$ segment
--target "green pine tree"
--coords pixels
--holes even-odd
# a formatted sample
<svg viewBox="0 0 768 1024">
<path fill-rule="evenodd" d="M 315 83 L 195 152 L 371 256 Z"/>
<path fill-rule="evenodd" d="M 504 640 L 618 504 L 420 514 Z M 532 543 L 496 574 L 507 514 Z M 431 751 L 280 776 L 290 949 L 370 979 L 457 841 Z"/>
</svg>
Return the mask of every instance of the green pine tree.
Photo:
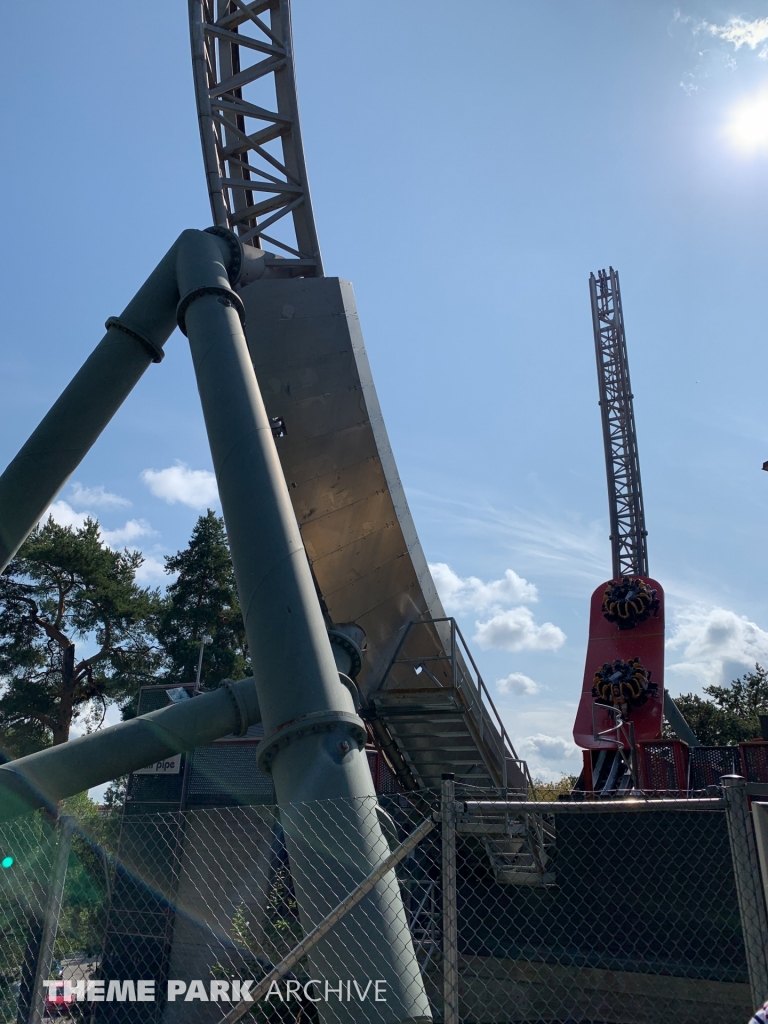
<svg viewBox="0 0 768 1024">
<path fill-rule="evenodd" d="M 73 722 L 79 719 L 89 728 L 98 727 L 109 703 L 129 700 L 143 683 L 150 682 L 158 666 L 158 654 L 149 627 L 160 606 L 157 593 L 137 586 L 134 576 L 143 559 L 139 552 L 116 552 L 102 544 L 98 523 L 89 518 L 80 529 L 60 526 L 51 519 L 34 530 L 0 578 L 0 728 L 5 755 L 18 756 L 47 745 L 66 742 Z M 87 656 L 77 657 L 84 646 Z"/>
<path fill-rule="evenodd" d="M 705 698 L 691 693 L 674 698 L 676 704 L 700 742 L 705 745 L 732 745 L 761 736 L 759 713 L 768 713 L 768 672 L 757 663 L 754 671 L 746 673 L 726 686 L 711 685 L 704 687 Z"/>
<path fill-rule="evenodd" d="M 187 548 L 173 556 L 166 557 L 166 572 L 179 574 L 167 589 L 165 609 L 161 619 L 157 635 L 166 657 L 167 675 L 176 683 L 189 683 L 195 681 L 201 640 L 205 636 L 212 637 L 212 643 L 204 647 L 201 679 L 204 686 L 215 687 L 222 678 L 241 679 L 249 672 L 247 645 L 232 563 L 223 519 L 209 509 L 206 514 L 199 517 Z"/>
</svg>

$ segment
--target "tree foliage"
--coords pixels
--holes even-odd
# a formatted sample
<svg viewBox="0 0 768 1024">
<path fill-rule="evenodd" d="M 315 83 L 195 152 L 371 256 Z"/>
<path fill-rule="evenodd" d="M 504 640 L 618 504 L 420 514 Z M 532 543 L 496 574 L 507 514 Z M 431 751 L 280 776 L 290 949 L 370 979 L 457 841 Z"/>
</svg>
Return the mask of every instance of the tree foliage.
<svg viewBox="0 0 768 1024">
<path fill-rule="evenodd" d="M 193 682 L 196 675 L 201 639 L 205 636 L 212 637 L 212 643 L 203 648 L 202 685 L 216 686 L 222 678 L 240 679 L 248 672 L 247 643 L 223 518 L 209 510 L 196 522 L 188 547 L 173 556 L 166 557 L 166 572 L 179 574 L 167 589 L 164 609 L 157 634 L 164 653 L 167 676 L 180 684 Z"/>
<path fill-rule="evenodd" d="M 143 683 L 150 682 L 158 666 L 158 652 L 151 631 L 159 609 L 158 593 L 139 587 L 134 576 L 143 559 L 139 552 L 116 552 L 102 544 L 98 523 L 89 518 L 81 528 L 63 527 L 51 519 L 34 530 L 0 578 L 0 727 L 6 752 L 18 756 L 46 745 L 66 742 L 73 722 L 79 720 L 91 728 L 100 722 L 109 702 L 129 700 Z M 84 656 L 78 658 L 78 649 L 85 648 Z"/>
<path fill-rule="evenodd" d="M 757 663 L 754 670 L 724 686 L 711 685 L 704 688 L 705 697 L 689 694 L 674 698 L 675 702 L 700 742 L 705 745 L 731 745 L 761 736 L 759 713 L 768 713 L 768 672 Z"/>
</svg>

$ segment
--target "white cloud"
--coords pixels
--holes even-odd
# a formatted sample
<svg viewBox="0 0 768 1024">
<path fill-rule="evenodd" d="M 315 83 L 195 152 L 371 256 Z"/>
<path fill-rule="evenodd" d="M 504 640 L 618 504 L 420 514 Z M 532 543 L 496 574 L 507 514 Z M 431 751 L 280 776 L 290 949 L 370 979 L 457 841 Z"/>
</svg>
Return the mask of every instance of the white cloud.
<svg viewBox="0 0 768 1024">
<path fill-rule="evenodd" d="M 556 650 L 565 642 L 566 637 L 563 631 L 551 622 L 546 622 L 541 625 L 536 624 L 530 611 L 527 607 L 522 606 L 495 614 L 487 622 L 476 622 L 476 631 L 473 638 L 482 649 L 499 648 L 514 652 L 524 650 Z"/>
<path fill-rule="evenodd" d="M 143 554 L 144 560 L 135 573 L 135 578 L 138 583 L 143 585 L 147 585 L 160 580 L 169 581 L 165 571 L 165 564 L 162 559 L 150 554 Z"/>
<path fill-rule="evenodd" d="M 193 470 L 180 461 L 173 466 L 160 470 L 146 469 L 141 474 L 141 478 L 153 495 L 171 504 L 179 502 L 195 509 L 202 509 L 219 501 L 215 474 L 206 470 Z"/>
<path fill-rule="evenodd" d="M 445 606 L 452 612 L 467 610 L 482 613 L 492 608 L 499 608 L 513 604 L 535 602 L 538 596 L 536 586 L 528 582 L 511 569 L 507 569 L 501 579 L 485 582 L 474 576 L 463 578 L 459 576 L 445 563 L 431 563 L 429 567 L 439 594 Z"/>
<path fill-rule="evenodd" d="M 130 519 L 122 527 L 112 530 L 102 529 L 101 534 L 103 542 L 111 548 L 122 548 L 138 538 L 152 535 L 157 531 L 153 530 L 145 519 Z"/>
<path fill-rule="evenodd" d="M 593 587 L 610 576 L 610 560 L 605 553 L 609 550 L 606 539 L 610 531 L 607 518 L 585 523 L 573 514 L 555 518 L 518 508 L 500 509 L 480 500 L 471 502 L 411 488 L 408 502 L 419 510 L 419 520 L 432 520 L 461 538 L 478 538 L 511 552 L 513 561 L 521 572 L 556 579 L 559 595 L 583 598 L 585 585 Z"/>
<path fill-rule="evenodd" d="M 537 588 L 511 569 L 506 569 L 503 578 L 486 582 L 474 576 L 463 578 L 453 571 L 449 564 L 432 562 L 429 567 L 439 594 L 449 614 L 471 611 L 489 616 L 485 621 L 475 621 L 476 631 L 473 639 L 484 649 L 495 647 L 511 651 L 530 650 L 551 650 L 559 648 L 566 639 L 564 632 L 552 623 L 536 624 L 531 612 L 525 605 L 538 599 Z M 520 690 L 514 688 L 515 673 L 509 677 L 509 689 L 501 692 L 536 692 L 536 689 Z M 532 687 L 537 685 L 529 680 Z"/>
<path fill-rule="evenodd" d="M 518 696 L 522 696 L 525 693 L 539 693 L 539 683 L 534 682 L 529 676 L 525 676 L 520 672 L 511 672 L 506 679 L 497 679 L 496 684 L 500 693 L 514 693 Z"/>
<path fill-rule="evenodd" d="M 82 527 L 90 514 L 86 511 L 79 512 L 74 510 L 65 500 L 56 500 L 49 508 L 40 521 L 45 523 L 50 515 L 57 524 L 63 527 L 71 527 L 78 529 Z"/>
<path fill-rule="evenodd" d="M 129 500 L 113 493 L 105 491 L 104 487 L 100 485 L 94 488 L 84 487 L 77 481 L 72 484 L 69 500 L 73 506 L 81 508 L 89 507 L 106 508 L 127 507 L 132 504 Z"/>
<path fill-rule="evenodd" d="M 511 693 L 517 695 L 532 695 L 538 693 L 540 689 L 539 684 L 529 677 L 521 673 L 512 673 L 505 678 L 497 680 L 496 683 L 499 692 L 504 694 Z"/>
<path fill-rule="evenodd" d="M 749 21 L 740 16 L 733 16 L 723 25 L 716 25 L 703 21 L 696 27 L 695 31 L 704 31 L 716 38 L 732 44 L 737 52 L 743 45 L 753 50 L 768 40 L 768 17 Z M 758 55 L 765 59 L 762 53 Z"/>
<path fill-rule="evenodd" d="M 680 661 L 667 664 L 667 674 L 672 676 L 679 687 L 700 689 L 706 685 L 720 685 L 728 682 L 758 662 L 768 665 L 768 633 L 746 617 L 720 607 L 708 608 L 701 606 L 693 606 L 677 614 L 674 631 L 666 646 L 669 651 L 681 651 Z"/>
<path fill-rule="evenodd" d="M 540 757 L 546 760 L 568 760 L 577 758 L 580 753 L 579 749 L 575 746 L 572 740 L 561 737 L 540 733 L 526 737 L 519 746 L 528 754 Z"/>
</svg>

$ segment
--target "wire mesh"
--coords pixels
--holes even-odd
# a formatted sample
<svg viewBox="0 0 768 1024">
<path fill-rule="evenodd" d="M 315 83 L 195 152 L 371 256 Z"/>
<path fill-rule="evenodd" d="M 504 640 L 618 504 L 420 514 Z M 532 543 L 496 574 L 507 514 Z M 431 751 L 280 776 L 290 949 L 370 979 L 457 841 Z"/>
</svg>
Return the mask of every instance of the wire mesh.
<svg viewBox="0 0 768 1024">
<path fill-rule="evenodd" d="M 568 813 L 573 807 L 552 804 L 552 813 L 463 815 L 458 822 L 460 998 L 461 1021 L 627 1022 L 633 1024 L 662 1024 L 711 1020 L 727 1024 L 749 1020 L 751 1000 L 725 814 L 721 811 L 682 811 L 667 810 L 627 813 L 616 800 L 614 812 Z"/>
<path fill-rule="evenodd" d="M 467 814 L 460 800 L 455 830 L 458 987 L 458 1019 L 465 1024 L 665 1024 L 712 1020 L 724 1024 L 745 1024 L 753 1009 L 725 811 L 719 810 L 624 812 L 618 799 L 610 812 L 565 813 L 560 803 L 545 812 L 513 814 L 500 809 Z M 367 869 L 351 841 L 353 827 L 371 837 L 372 859 L 392 850 L 440 807 L 440 794 L 422 793 L 413 797 L 383 796 L 365 801 L 325 801 L 282 810 L 263 804 L 101 818 L 74 838 L 51 974 L 105 999 L 66 1001 L 62 986 L 45 1014 L 96 1024 L 175 1024 L 176 1020 L 218 1024 L 239 1000 L 363 879 Z M 441 829 L 437 826 L 396 868 L 397 884 L 370 893 L 242 1019 L 264 1022 L 401 1021 L 392 977 L 376 991 L 382 933 L 395 931 L 405 988 L 423 985 L 435 1021 L 447 1018 L 443 998 L 443 866 Z M 55 851 L 55 835 L 41 815 L 0 826 L 0 852 L 16 851 L 13 867 L 0 873 L 0 1022 L 28 1021 L 28 993 Z M 154 999 L 139 1002 L 137 982 L 154 980 Z"/>
<path fill-rule="evenodd" d="M 52 820 L 41 812 L 0 825 L 0 1011 L 0 1021 L 28 1021 L 32 1008 L 32 998 L 46 915 L 50 899 L 59 834 Z M 89 815 L 88 828 L 77 828 L 70 840 L 64 896 L 58 920 L 49 977 L 76 980 L 87 977 L 97 969 L 101 957 L 119 820 L 117 815 Z M 47 1007 L 47 1015 L 51 1016 L 57 1003 Z"/>
</svg>

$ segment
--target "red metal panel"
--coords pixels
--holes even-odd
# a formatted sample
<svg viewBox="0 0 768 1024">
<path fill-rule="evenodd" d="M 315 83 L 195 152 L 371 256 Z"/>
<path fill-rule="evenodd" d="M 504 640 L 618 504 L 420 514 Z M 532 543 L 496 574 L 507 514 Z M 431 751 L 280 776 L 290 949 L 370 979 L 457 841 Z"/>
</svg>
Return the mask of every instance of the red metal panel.
<svg viewBox="0 0 768 1024">
<path fill-rule="evenodd" d="M 382 753 L 374 748 L 366 747 L 366 753 L 376 793 L 380 795 L 395 795 L 399 792 L 396 777 L 390 767 Z"/>
<path fill-rule="evenodd" d="M 589 750 L 583 750 L 583 783 L 585 792 L 594 792 L 594 785 L 592 765 L 592 752 Z"/>
<path fill-rule="evenodd" d="M 664 660 L 664 594 L 660 583 L 648 577 L 639 577 L 656 591 L 660 606 L 657 613 L 630 630 L 620 630 L 616 624 L 608 622 L 602 614 L 603 595 L 610 581 L 600 585 L 594 592 L 591 599 L 589 637 L 582 692 L 573 732 L 575 742 L 581 747 L 589 749 L 616 748 L 616 742 L 594 740 L 592 716 L 593 703 L 592 690 L 594 675 L 604 663 L 619 659 L 628 661 L 637 656 L 651 675 L 651 681 L 659 686 L 657 696 L 649 698 L 646 704 L 632 710 L 629 720 L 633 723 L 636 742 L 661 738 L 662 727 Z M 607 711 L 597 707 L 596 722 L 598 731 L 610 728 L 614 721 Z"/>
</svg>

